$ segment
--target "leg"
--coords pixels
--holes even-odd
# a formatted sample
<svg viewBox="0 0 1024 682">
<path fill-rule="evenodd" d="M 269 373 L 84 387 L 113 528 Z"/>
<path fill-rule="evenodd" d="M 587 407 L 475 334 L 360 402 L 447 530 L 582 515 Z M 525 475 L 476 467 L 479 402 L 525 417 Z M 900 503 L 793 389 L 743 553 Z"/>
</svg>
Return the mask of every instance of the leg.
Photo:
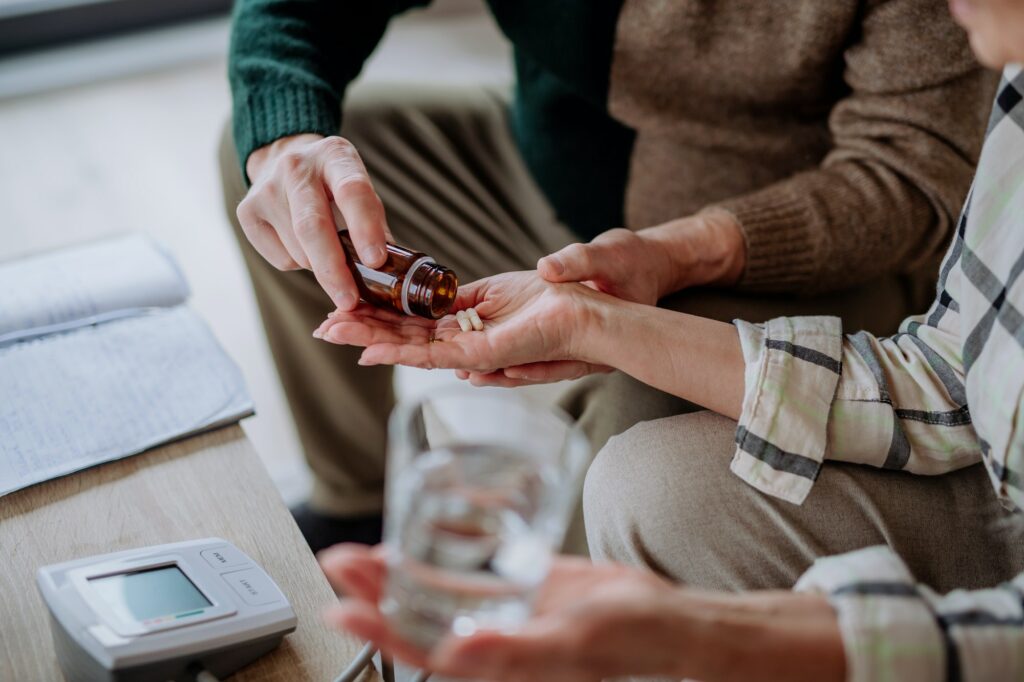
<svg viewBox="0 0 1024 682">
<path fill-rule="evenodd" d="M 727 469 L 734 449 L 735 422 L 706 411 L 640 424 L 607 442 L 589 471 L 584 494 L 588 534 L 595 557 L 646 566 L 672 579 L 699 587 L 725 590 L 789 588 L 815 558 L 886 543 L 901 555 L 919 580 L 938 590 L 992 586 L 1019 573 L 1024 566 L 1024 549 L 1005 522 L 1011 515 L 999 505 L 982 464 L 941 476 L 925 477 L 855 465 L 829 463 L 805 503 L 799 507 L 767 496 L 748 486 Z"/>
<path fill-rule="evenodd" d="M 841 316 L 847 329 L 854 330 L 866 329 L 878 333 L 892 333 L 903 319 L 919 305 L 913 291 L 899 277 L 888 277 L 864 287 L 825 296 L 800 298 L 791 296 L 755 296 L 720 290 L 698 289 L 678 293 L 660 301 L 661 307 L 724 321 L 736 319 L 763 321 L 785 315 L 833 314 Z M 559 402 L 564 409 L 578 419 L 596 452 L 611 438 L 642 422 L 698 411 L 702 408 L 682 399 L 650 387 L 619 371 L 610 374 L 594 376 L 569 386 Z M 566 550 L 586 555 L 587 547 L 581 505 L 567 535 Z"/>
<path fill-rule="evenodd" d="M 342 132 L 358 148 L 385 206 L 391 230 L 399 243 L 429 254 L 456 271 L 464 283 L 494 273 L 533 267 L 537 258 L 573 240 L 567 229 L 559 224 L 523 165 L 508 129 L 505 99 L 495 93 L 469 88 L 354 88 L 347 101 Z M 278 273 L 255 252 L 242 234 L 233 211 L 246 192 L 229 134 L 220 147 L 226 207 L 251 275 L 270 343 L 315 481 L 311 506 L 319 512 L 342 517 L 381 511 L 386 417 L 394 401 L 390 369 L 357 367 L 358 350 L 315 341 L 310 335 L 332 306 L 309 272 Z"/>
</svg>

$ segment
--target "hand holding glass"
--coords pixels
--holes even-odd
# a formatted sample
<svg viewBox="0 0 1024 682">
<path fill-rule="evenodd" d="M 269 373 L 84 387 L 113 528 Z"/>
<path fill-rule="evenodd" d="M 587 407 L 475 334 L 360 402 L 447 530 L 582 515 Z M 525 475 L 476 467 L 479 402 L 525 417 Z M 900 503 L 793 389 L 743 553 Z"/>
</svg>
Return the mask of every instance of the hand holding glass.
<svg viewBox="0 0 1024 682">
<path fill-rule="evenodd" d="M 481 629 L 513 630 L 529 617 L 534 592 L 547 576 L 552 554 L 560 547 L 579 492 L 580 479 L 591 452 L 587 440 L 564 413 L 529 403 L 510 393 L 458 388 L 397 407 L 390 421 L 385 538 L 388 561 L 388 581 L 380 606 L 401 636 L 426 650 L 450 633 L 467 635 Z"/>
</svg>

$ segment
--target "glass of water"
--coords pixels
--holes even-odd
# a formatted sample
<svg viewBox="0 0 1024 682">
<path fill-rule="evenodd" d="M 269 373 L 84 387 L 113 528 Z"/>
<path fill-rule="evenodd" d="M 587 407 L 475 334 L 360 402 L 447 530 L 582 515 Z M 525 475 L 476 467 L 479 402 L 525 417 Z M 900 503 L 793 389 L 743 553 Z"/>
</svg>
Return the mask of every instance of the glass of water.
<svg viewBox="0 0 1024 682">
<path fill-rule="evenodd" d="M 529 617 L 534 592 L 546 577 L 552 554 L 560 547 L 578 497 L 582 475 L 590 458 L 590 446 L 584 435 L 562 411 L 524 401 L 515 391 L 456 388 L 435 392 L 422 399 L 398 405 L 389 423 L 385 540 L 390 572 L 380 607 L 403 637 L 427 650 L 448 634 L 467 635 L 481 629 L 513 630 Z"/>
</svg>

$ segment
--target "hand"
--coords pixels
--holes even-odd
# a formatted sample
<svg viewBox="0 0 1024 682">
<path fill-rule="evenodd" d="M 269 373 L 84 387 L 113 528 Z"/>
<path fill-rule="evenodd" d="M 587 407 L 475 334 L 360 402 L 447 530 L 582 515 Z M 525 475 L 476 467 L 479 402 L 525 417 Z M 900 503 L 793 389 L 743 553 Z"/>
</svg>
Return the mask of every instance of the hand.
<svg viewBox="0 0 1024 682">
<path fill-rule="evenodd" d="M 252 153 L 245 166 L 253 185 L 236 210 L 243 231 L 254 248 L 270 263 L 280 270 L 311 269 L 320 285 L 340 310 L 351 310 L 358 304 L 359 294 L 338 237 L 331 204 L 337 205 L 363 263 L 377 268 L 386 261 L 385 242 L 390 239 L 381 202 L 374 190 L 357 150 L 342 137 L 305 134 L 283 138 Z"/>
<path fill-rule="evenodd" d="M 649 572 L 617 565 L 595 565 L 584 559 L 559 557 L 554 560 L 549 576 L 536 597 L 533 617 L 514 635 L 485 630 L 466 637 L 449 636 L 431 652 L 424 652 L 399 637 L 377 607 L 387 578 L 384 551 L 357 545 L 338 545 L 319 554 L 320 564 L 334 588 L 348 596 L 325 614 L 329 624 L 377 644 L 385 653 L 442 675 L 473 679 L 541 682 L 547 680 L 563 682 L 592 681 L 629 674 L 650 675 L 671 673 L 679 666 L 676 657 L 682 642 L 672 642 L 664 626 L 676 617 L 670 609 L 677 591 L 671 584 Z"/>
<path fill-rule="evenodd" d="M 740 680 L 831 682 L 845 679 L 845 656 L 835 613 L 823 596 L 778 592 L 723 594 L 677 588 L 648 571 L 614 564 L 593 564 L 581 558 L 556 557 L 533 603 L 533 616 L 514 633 L 482 631 L 466 636 L 449 635 L 428 653 L 399 637 L 378 607 L 385 586 L 387 568 L 383 549 L 340 544 L 319 554 L 320 565 L 334 588 L 347 596 L 324 614 L 329 624 L 376 644 L 386 654 L 446 676 L 504 682 L 591 682 L 619 676 L 669 676 L 710 682 Z"/>
<path fill-rule="evenodd" d="M 453 315 L 435 321 L 402 315 L 363 304 L 351 312 L 340 311 L 332 314 L 313 335 L 329 342 L 367 347 L 359 361 L 362 365 L 398 364 L 427 368 L 451 368 L 479 374 L 489 374 L 503 368 L 552 361 L 589 361 L 584 348 L 590 325 L 596 318 L 595 311 L 602 306 L 602 295 L 579 284 L 550 284 L 532 272 L 514 272 L 488 278 L 463 286 L 452 311 L 474 307 L 485 321 L 484 332 L 461 332 Z"/>
<path fill-rule="evenodd" d="M 662 297 L 688 287 L 709 284 L 730 285 L 739 280 L 745 266 L 745 243 L 740 226 L 732 215 L 722 210 L 708 210 L 699 214 L 635 232 L 619 228 L 603 233 L 587 244 L 573 244 L 538 261 L 538 273 L 550 282 L 583 282 L 600 291 L 628 301 L 653 305 Z"/>
</svg>

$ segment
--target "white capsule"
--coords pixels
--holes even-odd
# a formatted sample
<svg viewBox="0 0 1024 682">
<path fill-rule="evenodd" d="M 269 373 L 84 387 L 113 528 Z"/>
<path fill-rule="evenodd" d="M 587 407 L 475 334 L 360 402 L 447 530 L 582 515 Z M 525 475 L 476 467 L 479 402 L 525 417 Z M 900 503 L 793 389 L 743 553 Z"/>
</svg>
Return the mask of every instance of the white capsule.
<svg viewBox="0 0 1024 682">
<path fill-rule="evenodd" d="M 460 327 L 461 331 L 466 332 L 471 331 L 473 327 L 468 315 L 465 310 L 461 310 L 456 313 L 456 319 Z"/>
<path fill-rule="evenodd" d="M 478 313 L 473 307 L 467 309 L 467 314 L 474 330 L 479 331 L 484 331 L 484 325 Z"/>
</svg>

